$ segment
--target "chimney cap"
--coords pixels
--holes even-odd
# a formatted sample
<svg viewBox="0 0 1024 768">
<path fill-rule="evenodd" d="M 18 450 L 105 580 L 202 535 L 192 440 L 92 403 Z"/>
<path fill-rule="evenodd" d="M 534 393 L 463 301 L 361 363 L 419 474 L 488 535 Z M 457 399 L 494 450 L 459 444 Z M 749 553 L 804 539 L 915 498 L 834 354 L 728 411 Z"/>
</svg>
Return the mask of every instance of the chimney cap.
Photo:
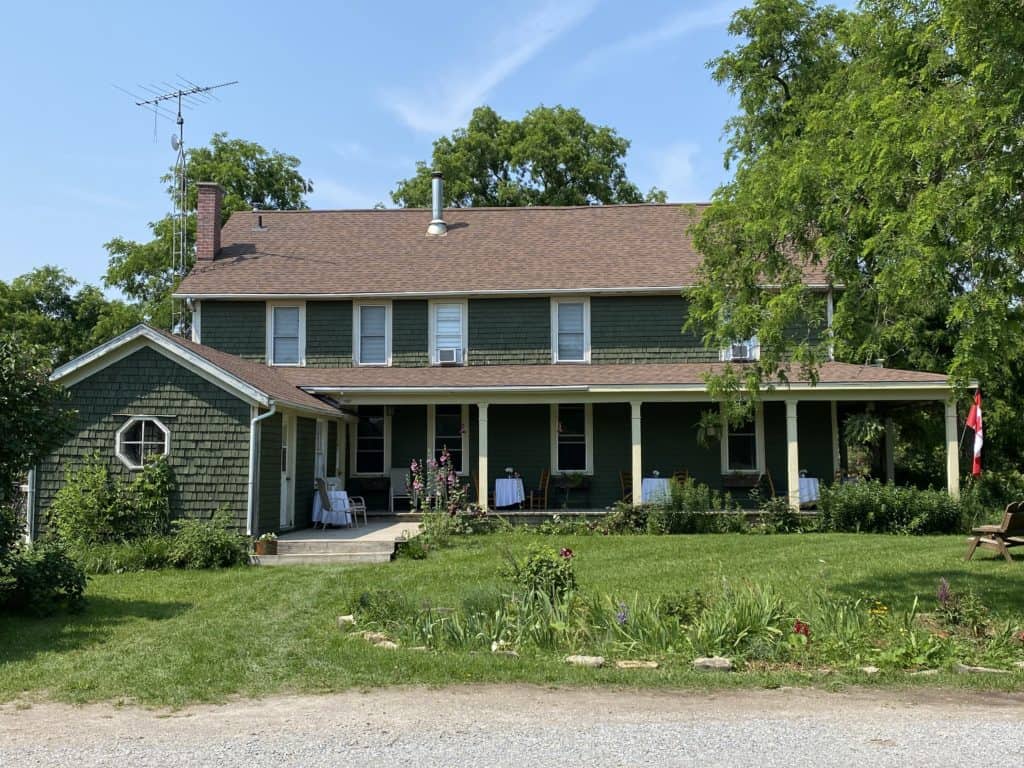
<svg viewBox="0 0 1024 768">
<path fill-rule="evenodd" d="M 443 178 L 443 173 L 439 171 L 435 170 L 431 172 L 431 178 Z"/>
</svg>

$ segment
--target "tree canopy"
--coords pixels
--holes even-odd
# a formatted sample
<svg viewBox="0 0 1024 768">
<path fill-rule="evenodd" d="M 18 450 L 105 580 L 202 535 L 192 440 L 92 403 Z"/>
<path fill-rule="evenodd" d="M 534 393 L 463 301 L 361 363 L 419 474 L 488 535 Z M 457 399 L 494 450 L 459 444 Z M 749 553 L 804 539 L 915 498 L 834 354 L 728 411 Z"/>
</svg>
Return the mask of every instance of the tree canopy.
<svg viewBox="0 0 1024 768">
<path fill-rule="evenodd" d="M 300 159 L 274 150 L 269 151 L 257 143 L 239 139 L 229 139 L 227 133 L 214 133 L 209 146 L 190 148 L 187 153 L 186 175 L 188 180 L 187 269 L 194 263 L 195 211 L 197 200 L 197 181 L 218 182 L 225 190 L 222 206 L 222 220 L 237 211 L 255 208 L 289 210 L 306 208 L 305 195 L 313 191 L 312 182 L 299 173 Z M 170 327 L 171 303 L 170 296 L 179 281 L 172 268 L 172 217 L 166 216 L 150 224 L 152 239 L 143 243 L 119 237 L 112 238 L 105 246 L 110 256 L 104 284 L 117 288 L 138 304 L 146 320 L 161 327 Z M 173 200 L 174 174 L 173 168 L 160 179 L 166 183 L 169 197 Z"/>
<path fill-rule="evenodd" d="M 445 176 L 445 205 L 457 207 L 481 206 L 576 205 L 650 202 L 665 202 L 665 192 L 652 188 L 645 196 L 627 177 L 624 161 L 630 142 L 611 128 L 592 124 L 575 108 L 540 106 L 530 111 L 520 120 L 505 120 L 487 105 L 474 110 L 467 126 L 434 141 L 431 164 L 418 160 L 413 177 L 399 181 L 391 195 L 393 202 L 404 207 L 431 207 L 431 172 L 440 170 Z"/>
<path fill-rule="evenodd" d="M 739 113 L 727 123 L 727 163 L 735 167 L 734 179 L 720 187 L 693 236 L 704 257 L 700 284 L 692 290 L 690 322 L 702 329 L 711 346 L 758 335 L 763 357 L 745 383 L 755 388 L 780 376 L 788 359 L 813 372 L 834 342 L 837 359 L 863 363 L 881 358 L 889 366 L 948 371 L 961 387 L 976 378 L 989 393 L 986 438 L 1015 419 L 1022 391 L 1024 268 L 1024 128 L 1024 6 L 992 0 L 863 0 L 855 11 L 843 11 L 808 0 L 759 0 L 734 15 L 728 30 L 742 42 L 710 63 L 714 79 L 738 96 Z M 820 303 L 801 279 L 807 269 L 823 269 L 837 290 L 832 338 L 796 338 L 786 331 L 819 312 Z M 1020 456 L 1022 441 L 1003 430 L 1003 439 L 1017 442 L 1013 452 Z"/>
<path fill-rule="evenodd" d="M 47 265 L 15 278 L 10 283 L 0 282 L 0 324 L 5 338 L 16 336 L 21 342 L 42 349 L 51 365 L 59 365 L 135 325 L 139 320 L 139 314 L 135 308 L 117 300 L 108 300 L 98 288 L 89 285 L 81 286 L 63 270 Z"/>
</svg>

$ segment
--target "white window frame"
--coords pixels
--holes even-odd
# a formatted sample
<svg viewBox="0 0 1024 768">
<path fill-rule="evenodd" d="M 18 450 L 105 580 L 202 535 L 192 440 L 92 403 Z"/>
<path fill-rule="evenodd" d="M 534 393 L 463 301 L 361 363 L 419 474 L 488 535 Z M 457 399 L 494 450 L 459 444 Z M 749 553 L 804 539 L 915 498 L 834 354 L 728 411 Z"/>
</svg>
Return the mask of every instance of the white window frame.
<svg viewBox="0 0 1024 768">
<path fill-rule="evenodd" d="M 349 451 L 351 472 L 349 476 L 367 478 L 388 476 L 391 467 L 392 423 L 392 406 L 379 406 L 383 408 L 384 418 L 384 464 L 382 472 L 358 472 L 358 441 L 359 421 L 355 422 L 348 431 L 349 435 Z"/>
<path fill-rule="evenodd" d="M 751 353 L 749 358 L 740 362 L 755 361 L 760 359 L 761 346 L 757 335 L 744 340 L 738 340 L 732 343 L 747 345 Z M 720 361 L 724 362 L 728 362 L 732 361 L 732 344 L 720 350 Z"/>
<path fill-rule="evenodd" d="M 730 426 L 725 414 L 724 407 L 720 405 L 721 419 L 721 433 L 722 437 L 720 441 L 721 471 L 722 475 L 761 475 L 765 470 L 766 465 L 765 452 L 765 434 L 763 404 L 758 402 L 755 406 L 755 412 L 753 417 L 755 436 L 755 468 L 749 470 L 729 469 L 728 441 Z"/>
<path fill-rule="evenodd" d="M 552 296 L 550 314 L 551 336 L 551 348 L 552 362 L 556 364 L 589 364 L 591 360 L 591 330 L 590 297 L 557 298 Z M 558 312 L 560 304 L 583 304 L 583 319 L 584 353 L 582 360 L 560 360 L 558 354 Z"/>
<path fill-rule="evenodd" d="M 470 473 L 470 458 L 469 454 L 470 442 L 469 404 L 461 404 L 462 444 L 462 470 L 457 472 L 458 477 L 467 477 Z M 436 441 L 436 411 L 437 405 L 429 405 L 428 410 L 428 441 L 426 457 L 434 458 L 434 448 Z"/>
<path fill-rule="evenodd" d="M 143 470 L 144 463 L 136 464 L 123 453 L 122 446 L 123 437 L 127 430 L 135 424 L 142 421 L 152 421 L 164 435 L 164 456 L 169 456 L 171 451 L 171 436 L 170 429 L 157 417 L 150 415 L 137 415 L 130 417 L 117 431 L 115 437 L 115 453 L 118 459 L 130 470 Z"/>
<path fill-rule="evenodd" d="M 552 474 L 558 475 L 565 474 L 582 474 L 590 477 L 594 472 L 594 446 L 593 403 L 582 403 L 585 411 L 585 440 L 586 466 L 584 470 L 572 469 L 561 469 L 558 465 L 558 443 L 559 405 L 581 405 L 581 403 L 550 404 L 550 464 L 552 468 Z"/>
<path fill-rule="evenodd" d="M 392 301 L 355 301 L 353 305 L 353 331 L 352 350 L 353 364 L 357 366 L 378 367 L 390 367 L 392 363 Z M 383 307 L 385 311 L 385 362 L 361 362 L 361 311 L 362 307 Z"/>
<path fill-rule="evenodd" d="M 266 306 L 266 359 L 268 365 L 280 367 L 303 367 L 306 363 L 306 301 L 267 301 Z M 273 359 L 274 345 L 274 308 L 297 308 L 299 312 L 299 361 L 295 363 L 278 363 Z"/>
<path fill-rule="evenodd" d="M 432 365 L 440 365 L 436 340 L 436 311 L 439 306 L 448 305 L 460 305 L 461 317 L 461 360 L 458 365 L 466 365 L 468 356 L 468 301 L 463 299 L 445 300 L 438 299 L 428 301 L 428 341 L 430 353 L 430 361 Z"/>
</svg>

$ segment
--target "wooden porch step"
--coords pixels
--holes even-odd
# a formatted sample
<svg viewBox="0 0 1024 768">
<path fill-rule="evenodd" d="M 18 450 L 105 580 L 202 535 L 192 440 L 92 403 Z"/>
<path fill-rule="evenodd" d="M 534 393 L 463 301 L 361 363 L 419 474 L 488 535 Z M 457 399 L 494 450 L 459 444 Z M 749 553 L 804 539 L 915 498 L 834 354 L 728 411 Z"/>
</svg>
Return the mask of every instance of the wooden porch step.
<svg viewBox="0 0 1024 768">
<path fill-rule="evenodd" d="M 366 552 L 321 552 L 252 556 L 250 559 L 253 565 L 268 566 L 305 565 L 338 565 L 384 563 L 391 561 L 394 549 L 393 544 L 390 551 Z"/>
<path fill-rule="evenodd" d="M 386 554 L 390 556 L 395 550 L 395 541 L 385 540 L 311 539 L 295 539 L 279 540 L 277 550 L 279 556 L 285 556 L 307 554 Z"/>
</svg>

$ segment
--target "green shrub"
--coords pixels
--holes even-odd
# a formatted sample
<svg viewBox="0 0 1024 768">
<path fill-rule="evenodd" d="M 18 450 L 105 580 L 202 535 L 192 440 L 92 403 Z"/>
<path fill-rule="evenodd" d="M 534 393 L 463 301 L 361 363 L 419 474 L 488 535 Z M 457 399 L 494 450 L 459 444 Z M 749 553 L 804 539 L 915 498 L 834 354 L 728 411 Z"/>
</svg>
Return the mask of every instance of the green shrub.
<svg viewBox="0 0 1024 768">
<path fill-rule="evenodd" d="M 628 534 L 641 533 L 647 530 L 648 520 L 648 509 L 643 507 L 635 507 L 630 503 L 620 501 L 615 503 L 611 510 L 600 523 L 600 532 L 612 534 Z"/>
<path fill-rule="evenodd" d="M 691 477 L 681 483 L 672 478 L 670 482 L 670 499 L 666 502 L 647 505 L 645 529 L 650 534 L 686 534 L 728 532 L 738 532 L 746 529 L 745 521 L 741 516 L 737 519 L 738 506 L 734 504 L 729 494 L 716 491 L 704 484 L 695 482 Z"/>
<path fill-rule="evenodd" d="M 49 510 L 50 525 L 57 537 L 64 542 L 87 545 L 108 542 L 126 541 L 145 536 L 167 533 L 170 519 L 170 495 L 174 488 L 173 474 L 165 458 L 159 457 L 151 461 L 129 481 L 111 479 L 107 465 L 95 453 L 80 469 L 69 472 L 64 485 L 56 494 Z"/>
<path fill-rule="evenodd" d="M 535 546 L 522 558 L 511 558 L 502 572 L 503 576 L 509 579 L 520 592 L 529 595 L 541 594 L 553 600 L 563 599 L 576 589 L 576 581 L 573 565 L 573 552 L 569 549 L 554 550 Z"/>
<path fill-rule="evenodd" d="M 56 543 L 36 543 L 17 548 L 0 557 L 0 609 L 46 615 L 63 606 L 71 610 L 78 610 L 83 605 L 86 576 L 80 567 L 66 552 L 62 546 Z"/>
<path fill-rule="evenodd" d="M 248 538 L 236 532 L 234 520 L 224 509 L 217 511 L 211 519 L 205 520 L 188 518 L 174 521 L 175 532 L 169 554 L 169 562 L 177 568 L 194 569 L 229 567 L 248 563 Z"/>
<path fill-rule="evenodd" d="M 126 542 L 114 542 L 85 546 L 79 545 L 71 547 L 71 554 L 82 566 L 87 574 L 97 574 L 122 573 L 166 568 L 171 566 L 171 550 L 174 540 L 171 536 L 150 536 Z"/>
<path fill-rule="evenodd" d="M 935 533 L 953 533 L 962 530 L 961 508 L 946 492 L 933 489 L 923 490 L 870 480 L 862 482 L 822 486 L 819 504 L 822 528 L 835 531 L 920 534 Z"/>
<path fill-rule="evenodd" d="M 687 640 L 694 654 L 704 656 L 722 655 L 755 658 L 770 658 L 776 651 L 776 646 L 792 623 L 780 596 L 770 586 L 747 585 L 736 590 L 727 585 L 725 591 L 693 620 L 686 633 Z"/>
</svg>

